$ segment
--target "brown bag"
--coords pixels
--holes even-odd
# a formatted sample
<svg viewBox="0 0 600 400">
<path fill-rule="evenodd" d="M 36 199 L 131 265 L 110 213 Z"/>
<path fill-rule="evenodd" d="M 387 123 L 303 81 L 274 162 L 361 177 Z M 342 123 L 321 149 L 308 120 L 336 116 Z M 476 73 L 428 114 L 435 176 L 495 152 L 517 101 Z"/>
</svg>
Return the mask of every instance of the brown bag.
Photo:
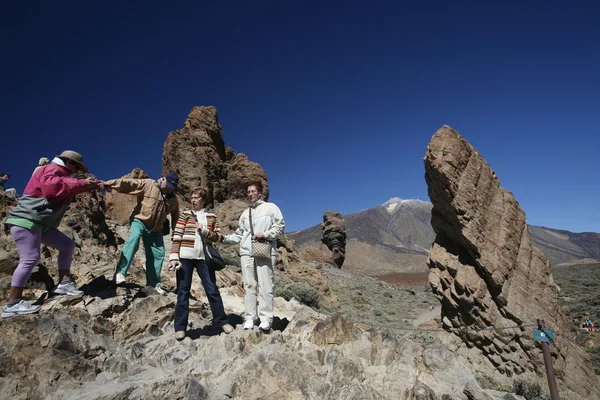
<svg viewBox="0 0 600 400">
<path fill-rule="evenodd" d="M 249 209 L 249 218 L 251 234 L 251 247 L 252 245 L 251 253 L 252 257 L 260 259 L 270 259 L 271 257 L 272 242 L 266 239 L 259 239 L 255 238 L 253 230 L 251 206 Z"/>
</svg>

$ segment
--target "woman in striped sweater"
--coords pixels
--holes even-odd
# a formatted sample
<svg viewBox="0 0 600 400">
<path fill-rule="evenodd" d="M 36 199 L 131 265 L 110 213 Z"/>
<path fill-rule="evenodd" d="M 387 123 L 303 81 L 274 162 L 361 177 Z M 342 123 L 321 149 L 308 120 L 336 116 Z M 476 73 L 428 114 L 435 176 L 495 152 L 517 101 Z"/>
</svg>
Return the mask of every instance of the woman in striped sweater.
<svg viewBox="0 0 600 400">
<path fill-rule="evenodd" d="M 192 209 L 182 213 L 176 223 L 173 236 L 171 253 L 169 259 L 169 270 L 177 270 L 178 295 L 174 323 L 176 340 L 183 340 L 188 322 L 189 310 L 189 298 L 194 268 L 197 271 L 207 296 L 213 317 L 213 325 L 221 328 L 227 334 L 233 331 L 233 327 L 229 324 L 227 315 L 224 310 L 222 299 L 216 283 L 215 271 L 207 266 L 204 252 L 203 239 L 212 242 L 219 241 L 220 237 L 218 221 L 215 214 L 207 212 L 204 208 L 208 194 L 207 189 L 198 187 L 191 190 L 191 199 Z"/>
</svg>

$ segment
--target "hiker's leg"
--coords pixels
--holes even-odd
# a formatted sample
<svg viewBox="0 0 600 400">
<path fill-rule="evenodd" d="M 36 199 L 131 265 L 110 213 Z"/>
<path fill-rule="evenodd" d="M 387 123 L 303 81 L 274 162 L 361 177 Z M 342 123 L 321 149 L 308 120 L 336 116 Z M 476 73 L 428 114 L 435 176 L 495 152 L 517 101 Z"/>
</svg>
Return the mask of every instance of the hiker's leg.
<svg viewBox="0 0 600 400">
<path fill-rule="evenodd" d="M 31 274 L 33 269 L 37 264 L 40 258 L 40 250 L 42 234 L 42 228 L 38 227 L 30 229 L 23 228 L 18 226 L 11 226 L 10 232 L 16 243 L 17 250 L 19 254 L 19 263 L 13 274 L 11 282 L 11 288 L 8 300 L 11 301 L 21 298 L 24 287 Z"/>
<path fill-rule="evenodd" d="M 135 219 L 131 222 L 130 229 L 130 234 L 127 240 L 124 244 L 120 258 L 115 271 L 122 273 L 120 274 L 126 275 L 128 270 L 132 263 L 135 255 L 139 247 L 139 242 L 145 227 L 141 221 Z"/>
</svg>

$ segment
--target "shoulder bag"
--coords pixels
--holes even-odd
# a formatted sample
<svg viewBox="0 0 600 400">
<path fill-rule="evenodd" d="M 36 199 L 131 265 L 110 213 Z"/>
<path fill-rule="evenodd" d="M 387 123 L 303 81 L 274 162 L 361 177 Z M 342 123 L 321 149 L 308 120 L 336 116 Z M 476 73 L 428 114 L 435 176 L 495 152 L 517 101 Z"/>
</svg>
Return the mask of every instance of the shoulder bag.
<svg viewBox="0 0 600 400">
<path fill-rule="evenodd" d="M 252 245 L 251 253 L 252 257 L 260 259 L 271 259 L 271 253 L 272 245 L 270 241 L 266 239 L 257 239 L 254 234 L 253 227 L 251 206 L 249 209 L 249 219 L 251 234 L 251 247 Z"/>
<path fill-rule="evenodd" d="M 210 268 L 216 271 L 219 271 L 225 268 L 225 263 L 220 253 L 214 246 L 209 243 L 200 235 L 202 239 L 205 257 L 206 262 L 209 267 Z"/>
</svg>

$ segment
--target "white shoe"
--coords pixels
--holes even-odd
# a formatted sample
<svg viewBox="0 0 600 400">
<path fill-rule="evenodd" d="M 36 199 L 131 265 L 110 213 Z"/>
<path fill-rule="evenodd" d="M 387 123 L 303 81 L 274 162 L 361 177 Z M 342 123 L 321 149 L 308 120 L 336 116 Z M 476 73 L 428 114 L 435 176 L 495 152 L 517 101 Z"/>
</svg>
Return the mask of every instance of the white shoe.
<svg viewBox="0 0 600 400">
<path fill-rule="evenodd" d="M 118 272 L 115 275 L 115 283 L 118 285 L 125 282 L 126 281 L 125 277 L 122 273 Z"/>
<path fill-rule="evenodd" d="M 77 289 L 73 282 L 72 281 L 68 281 L 66 282 L 62 282 L 57 285 L 52 291 L 54 294 L 60 294 L 76 296 L 82 295 L 85 293 L 82 291 Z"/>
<path fill-rule="evenodd" d="M 244 323 L 243 328 L 244 330 L 253 329 L 254 325 L 254 323 L 253 319 L 246 319 Z"/>
<path fill-rule="evenodd" d="M 11 306 L 6 305 L 2 311 L 1 318 L 9 318 L 18 315 L 24 315 L 29 314 L 36 313 L 40 311 L 41 307 L 40 305 L 32 305 L 23 300 Z"/>
<path fill-rule="evenodd" d="M 271 322 L 269 321 L 262 321 L 259 326 L 259 329 L 262 331 L 270 331 L 271 329 Z"/>
<path fill-rule="evenodd" d="M 167 292 L 159 286 L 156 286 L 155 289 L 158 294 L 162 295 L 166 295 Z"/>
</svg>

